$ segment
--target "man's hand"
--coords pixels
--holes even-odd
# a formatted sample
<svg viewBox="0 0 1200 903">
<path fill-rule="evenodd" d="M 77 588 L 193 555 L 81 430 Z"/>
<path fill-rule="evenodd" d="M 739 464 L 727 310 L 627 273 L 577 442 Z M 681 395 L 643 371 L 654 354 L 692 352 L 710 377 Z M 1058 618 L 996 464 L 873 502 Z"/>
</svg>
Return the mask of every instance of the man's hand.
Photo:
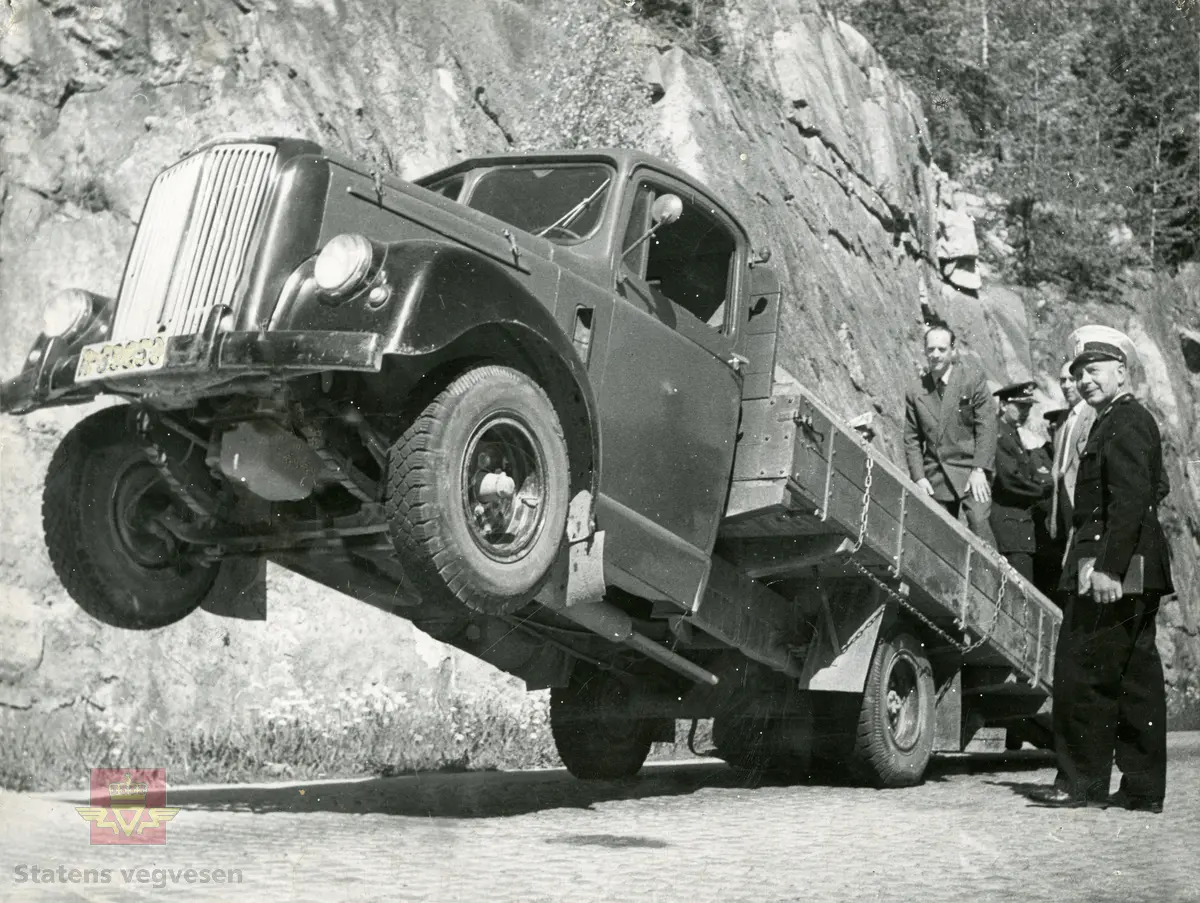
<svg viewBox="0 0 1200 903">
<path fill-rule="evenodd" d="M 990 484 L 985 472 L 979 469 L 975 469 L 971 471 L 968 480 L 968 488 L 973 498 L 976 502 L 982 503 L 990 501 L 991 497 Z"/>
<path fill-rule="evenodd" d="M 1100 571 L 1093 571 L 1090 577 L 1091 589 L 1091 594 L 1094 601 L 1101 604 L 1112 604 L 1119 600 L 1123 594 L 1122 582 L 1117 578 L 1107 573 Z"/>
<path fill-rule="evenodd" d="M 935 491 L 929 479 L 925 477 L 923 477 L 917 481 L 916 485 L 926 492 L 929 496 L 933 496 Z"/>
</svg>

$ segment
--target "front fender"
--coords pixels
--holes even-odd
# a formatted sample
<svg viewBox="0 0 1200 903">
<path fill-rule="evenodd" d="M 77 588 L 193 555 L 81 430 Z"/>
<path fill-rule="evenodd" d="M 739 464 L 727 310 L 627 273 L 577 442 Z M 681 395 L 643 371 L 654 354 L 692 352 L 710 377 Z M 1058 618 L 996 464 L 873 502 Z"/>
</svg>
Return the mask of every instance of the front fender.
<svg viewBox="0 0 1200 903">
<path fill-rule="evenodd" d="M 115 306 L 115 299 L 92 292 L 84 291 L 91 303 L 92 313 L 82 328 L 68 338 L 40 334 L 24 360 L 21 371 L 12 378 L 0 382 L 0 413 L 20 415 L 42 408 L 90 402 L 100 390 L 95 385 L 76 386 L 73 379 L 75 357 L 85 344 L 103 340 L 110 330 Z"/>
<path fill-rule="evenodd" d="M 565 430 L 585 429 L 590 479 L 578 488 L 587 488 L 595 498 L 599 487 L 600 437 L 598 409 L 585 366 L 553 314 L 557 283 L 557 267 L 538 258 L 534 276 L 507 266 L 468 247 L 440 240 L 410 240 L 379 246 L 381 269 L 362 291 L 336 304 L 310 290 L 299 290 L 282 300 L 271 329 L 307 331 L 341 331 L 374 332 L 383 336 L 383 354 L 408 358 L 431 358 L 486 330 L 500 331 L 519 352 L 559 405 Z M 371 288 L 385 288 L 383 300 L 373 302 Z M 563 406 L 580 408 L 578 413 L 563 410 Z M 487 342 L 473 344 L 475 352 Z"/>
<path fill-rule="evenodd" d="M 404 284 L 404 300 L 386 337 L 385 353 L 407 356 L 434 355 L 460 344 L 476 350 L 489 344 L 485 336 L 503 334 L 511 340 L 556 403 L 576 461 L 585 446 L 587 471 L 573 474 L 574 487 L 588 490 L 592 499 L 598 497 L 601 437 L 598 408 L 584 363 L 553 314 L 555 283 L 543 284 L 548 298 L 537 298 L 510 269 L 464 248 L 442 246 L 419 270 L 419 277 Z"/>
</svg>

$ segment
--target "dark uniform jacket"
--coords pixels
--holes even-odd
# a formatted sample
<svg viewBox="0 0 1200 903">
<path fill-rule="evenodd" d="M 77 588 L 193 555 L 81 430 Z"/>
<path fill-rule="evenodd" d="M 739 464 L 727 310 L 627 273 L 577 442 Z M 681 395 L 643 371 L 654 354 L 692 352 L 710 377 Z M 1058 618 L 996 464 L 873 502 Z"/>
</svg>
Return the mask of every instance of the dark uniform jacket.
<svg viewBox="0 0 1200 903">
<path fill-rule="evenodd" d="M 990 522 L 1000 553 L 1021 552 L 1036 552 L 1034 508 L 1044 499 L 1049 498 L 1053 487 L 1052 476 L 1044 454 L 1036 454 L 1024 447 L 1017 427 L 1001 418 L 998 421 L 998 431 Z"/>
<path fill-rule="evenodd" d="M 909 474 L 914 483 L 926 476 L 934 487 L 934 498 L 940 501 L 960 500 L 968 495 L 967 482 L 972 469 L 979 468 L 991 475 L 995 467 L 996 423 L 992 398 L 983 375 L 977 368 L 958 362 L 952 366 L 943 396 L 939 397 L 935 382 L 928 372 L 923 375 L 920 385 L 907 393 L 904 447 Z"/>
<path fill-rule="evenodd" d="M 1145 558 L 1144 583 L 1146 592 L 1165 594 L 1173 591 L 1167 540 L 1158 517 L 1158 506 L 1169 492 L 1169 480 L 1164 469 L 1160 433 L 1154 418 L 1132 395 L 1126 394 L 1116 399 L 1096 420 L 1082 454 L 1076 486 L 1073 521 L 1074 537 L 1065 561 L 1059 589 L 1074 593 L 1081 559 L 1095 557 L 1095 568 L 1123 580 L 1133 555 L 1140 554 Z"/>
</svg>

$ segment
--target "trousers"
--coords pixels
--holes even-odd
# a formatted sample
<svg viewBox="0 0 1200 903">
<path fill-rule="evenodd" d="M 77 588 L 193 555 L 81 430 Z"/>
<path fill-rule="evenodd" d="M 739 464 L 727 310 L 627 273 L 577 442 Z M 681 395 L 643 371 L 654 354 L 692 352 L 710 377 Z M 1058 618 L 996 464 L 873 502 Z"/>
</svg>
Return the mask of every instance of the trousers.
<svg viewBox="0 0 1200 903">
<path fill-rule="evenodd" d="M 1034 580 L 1034 557 L 1032 553 L 1026 552 L 1008 552 L 1003 554 L 1006 559 L 1020 575 L 1032 583 Z"/>
<path fill-rule="evenodd" d="M 940 499 L 935 500 L 954 518 L 959 520 L 960 510 L 965 512 L 967 524 L 970 530 L 994 548 L 997 544 L 990 522 L 991 502 L 978 502 L 972 497 L 968 495 L 965 499 L 948 501 Z"/>
<path fill-rule="evenodd" d="M 1110 605 L 1097 604 L 1091 598 L 1072 594 L 1066 597 L 1054 668 L 1053 725 L 1058 774 L 1057 782 L 1078 798 L 1106 799 L 1114 762 L 1122 773 L 1121 790 L 1130 796 L 1162 802 L 1166 787 L 1166 697 L 1162 664 L 1155 644 L 1159 595 L 1127 596 Z"/>
</svg>

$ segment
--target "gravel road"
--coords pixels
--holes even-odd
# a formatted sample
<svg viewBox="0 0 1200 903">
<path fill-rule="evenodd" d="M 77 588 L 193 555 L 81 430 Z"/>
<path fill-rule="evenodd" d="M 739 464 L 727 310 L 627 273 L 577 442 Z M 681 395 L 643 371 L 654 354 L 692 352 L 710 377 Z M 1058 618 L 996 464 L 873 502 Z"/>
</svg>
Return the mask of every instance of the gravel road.
<svg viewBox="0 0 1200 903">
<path fill-rule="evenodd" d="M 1024 794 L 1053 780 L 1052 760 L 1035 751 L 939 758 L 921 787 L 891 791 L 750 781 L 710 759 L 648 766 L 636 780 L 616 784 L 582 784 L 560 771 L 428 775 L 344 782 L 168 788 L 167 805 L 181 807 L 162 846 L 90 846 L 89 828 L 74 808 L 89 805 L 85 792 L 0 795 L 0 840 L 5 870 L 0 895 L 5 901 L 187 899 L 247 901 L 479 901 L 507 903 L 615 901 L 709 903 L 736 901 L 1100 901 L 1200 901 L 1200 733 L 1172 734 L 1167 811 L 1158 816 L 1115 810 L 1050 810 L 1032 806 Z"/>
</svg>

